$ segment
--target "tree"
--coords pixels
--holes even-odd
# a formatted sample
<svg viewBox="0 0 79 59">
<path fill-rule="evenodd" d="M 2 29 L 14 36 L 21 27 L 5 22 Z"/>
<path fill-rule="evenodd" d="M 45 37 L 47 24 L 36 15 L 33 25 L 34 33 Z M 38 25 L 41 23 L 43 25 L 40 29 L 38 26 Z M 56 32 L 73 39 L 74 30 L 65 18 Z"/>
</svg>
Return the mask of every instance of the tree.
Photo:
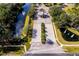
<svg viewBox="0 0 79 59">
<path fill-rule="evenodd" d="M 0 28 L 1 28 L 5 30 L 2 30 L 2 32 L 0 34 L 1 35 L 1 42 L 5 45 L 5 44 L 10 44 L 10 42 L 8 41 L 13 40 L 13 34 L 15 30 L 15 23 L 16 23 L 17 15 L 19 14 L 19 11 L 20 11 L 21 7 L 20 5 L 16 6 L 16 4 L 0 4 Z M 20 9 L 18 7 L 20 7 Z M 3 33 L 4 32 L 4 33 Z"/>
<path fill-rule="evenodd" d="M 44 3 L 45 6 L 50 7 L 54 4 L 51 3 Z"/>
<path fill-rule="evenodd" d="M 56 23 L 59 28 L 63 26 L 63 25 L 67 25 L 66 26 L 70 24 L 71 23 L 71 19 L 73 19 L 68 15 L 67 15 L 65 11 L 64 11 L 59 7 L 55 6 L 55 8 L 54 6 L 50 12 L 51 15 L 53 19 L 52 20 L 54 23 L 55 21 L 55 25 Z"/>
<path fill-rule="evenodd" d="M 50 13 L 53 19 L 51 20 L 57 24 L 60 24 L 62 19 L 61 17 L 63 17 L 63 14 L 62 13 L 64 13 L 64 11 L 62 9 L 58 7 L 53 7 L 52 10 L 50 10 Z M 62 16 L 60 17 L 60 15 Z M 62 15 L 61 14 L 62 14 Z M 60 27 L 60 26 L 59 27 Z"/>
<path fill-rule="evenodd" d="M 31 6 L 29 12 L 29 17 L 34 18 L 35 10 L 34 4 L 31 4 Z"/>
<path fill-rule="evenodd" d="M 46 36 L 45 31 L 46 33 L 45 28 L 45 24 L 43 22 L 41 25 L 41 40 L 44 45 L 46 42 Z"/>
</svg>

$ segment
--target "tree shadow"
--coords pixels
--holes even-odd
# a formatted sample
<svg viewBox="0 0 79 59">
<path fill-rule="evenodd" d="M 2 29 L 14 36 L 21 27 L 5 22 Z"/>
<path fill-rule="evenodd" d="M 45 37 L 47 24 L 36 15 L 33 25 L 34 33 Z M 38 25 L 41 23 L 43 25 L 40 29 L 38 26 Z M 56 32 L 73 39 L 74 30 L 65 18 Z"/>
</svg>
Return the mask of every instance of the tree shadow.
<svg viewBox="0 0 79 59">
<path fill-rule="evenodd" d="M 46 33 L 46 38 L 48 36 Z"/>
<path fill-rule="evenodd" d="M 44 28 L 47 29 L 47 27 Z"/>
<path fill-rule="evenodd" d="M 33 29 L 33 33 L 31 34 L 33 34 L 32 38 L 36 38 L 37 34 L 36 36 L 37 30 L 35 29 Z"/>
<path fill-rule="evenodd" d="M 35 15 L 33 20 L 37 20 L 39 18 L 37 17 Z"/>
<path fill-rule="evenodd" d="M 48 38 L 46 42 L 51 45 L 51 44 L 55 43 Z"/>
</svg>

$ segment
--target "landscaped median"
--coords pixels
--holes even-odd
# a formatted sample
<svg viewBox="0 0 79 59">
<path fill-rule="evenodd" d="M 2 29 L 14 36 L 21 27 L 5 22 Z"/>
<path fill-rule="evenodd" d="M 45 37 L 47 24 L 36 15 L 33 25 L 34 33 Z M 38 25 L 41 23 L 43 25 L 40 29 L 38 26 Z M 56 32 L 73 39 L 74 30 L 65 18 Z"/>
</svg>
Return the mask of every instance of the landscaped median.
<svg viewBox="0 0 79 59">
<path fill-rule="evenodd" d="M 46 36 L 45 31 L 46 33 L 45 28 L 45 24 L 43 22 L 41 25 L 41 40 L 42 44 L 45 44 L 46 42 Z"/>
</svg>

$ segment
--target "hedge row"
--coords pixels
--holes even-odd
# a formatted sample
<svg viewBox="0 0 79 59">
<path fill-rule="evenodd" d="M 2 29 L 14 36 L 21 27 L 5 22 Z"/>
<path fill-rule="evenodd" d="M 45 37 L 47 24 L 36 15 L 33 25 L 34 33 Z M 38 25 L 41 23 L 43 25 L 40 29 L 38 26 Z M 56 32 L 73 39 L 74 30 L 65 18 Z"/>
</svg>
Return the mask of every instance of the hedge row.
<svg viewBox="0 0 79 59">
<path fill-rule="evenodd" d="M 46 33 L 45 28 L 45 24 L 43 22 L 41 25 L 41 41 L 44 45 L 46 42 L 46 36 L 45 31 Z"/>
</svg>

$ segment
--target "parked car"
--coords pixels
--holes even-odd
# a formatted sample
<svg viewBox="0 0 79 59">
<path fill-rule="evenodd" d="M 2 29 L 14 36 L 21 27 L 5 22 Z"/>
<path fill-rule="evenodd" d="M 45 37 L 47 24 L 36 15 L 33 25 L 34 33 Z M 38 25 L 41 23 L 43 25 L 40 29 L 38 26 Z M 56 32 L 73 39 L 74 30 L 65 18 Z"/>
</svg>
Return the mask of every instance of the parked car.
<svg viewBox="0 0 79 59">
<path fill-rule="evenodd" d="M 44 13 L 43 16 L 43 18 L 49 18 L 49 17 L 48 13 Z"/>
<path fill-rule="evenodd" d="M 47 41 L 48 44 L 53 44 L 53 40 L 52 42 L 49 38 Z"/>
</svg>

